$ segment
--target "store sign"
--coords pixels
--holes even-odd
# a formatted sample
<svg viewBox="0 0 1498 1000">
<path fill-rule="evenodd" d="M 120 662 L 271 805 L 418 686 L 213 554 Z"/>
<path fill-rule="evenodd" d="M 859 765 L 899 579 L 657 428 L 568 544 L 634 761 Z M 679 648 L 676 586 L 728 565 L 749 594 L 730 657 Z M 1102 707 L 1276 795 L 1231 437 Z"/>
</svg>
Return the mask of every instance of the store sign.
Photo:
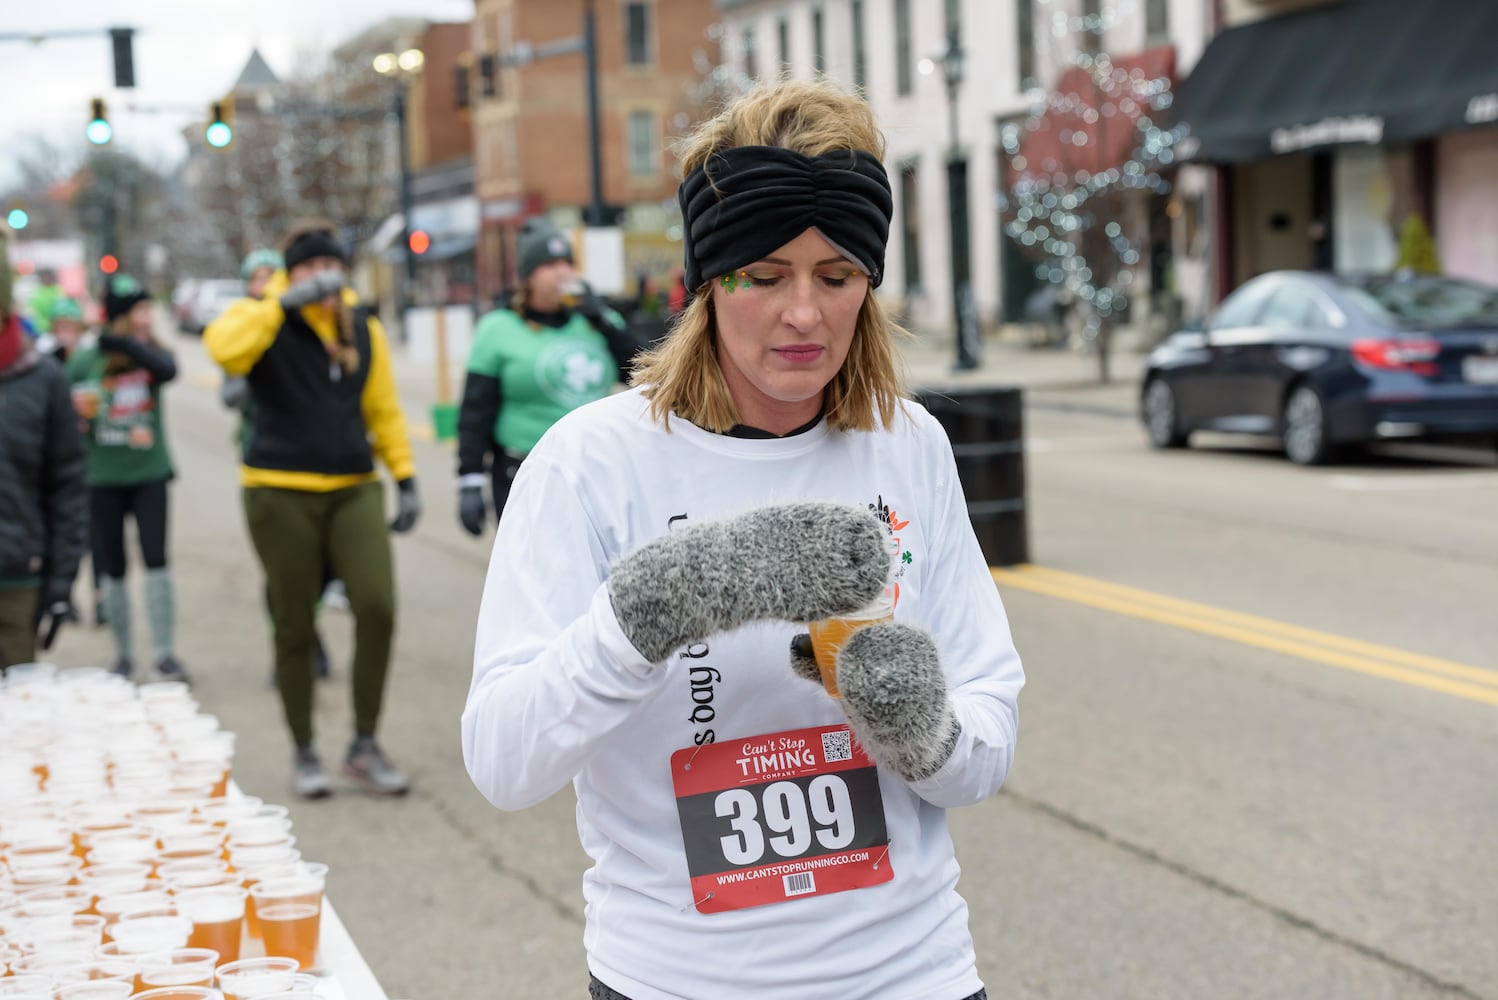
<svg viewBox="0 0 1498 1000">
<path fill-rule="evenodd" d="M 1368 115 L 1327 118 L 1317 122 L 1272 130 L 1270 137 L 1271 147 L 1276 154 L 1284 154 L 1322 146 L 1364 143 L 1374 145 L 1382 141 L 1385 123 L 1383 117 Z"/>
</svg>

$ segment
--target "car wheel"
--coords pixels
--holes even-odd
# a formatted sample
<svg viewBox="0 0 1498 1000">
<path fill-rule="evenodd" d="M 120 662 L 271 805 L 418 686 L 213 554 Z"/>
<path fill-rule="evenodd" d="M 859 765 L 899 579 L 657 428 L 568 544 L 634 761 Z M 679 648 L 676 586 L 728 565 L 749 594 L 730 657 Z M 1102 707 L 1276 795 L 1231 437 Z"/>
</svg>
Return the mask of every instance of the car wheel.
<svg viewBox="0 0 1498 1000">
<path fill-rule="evenodd" d="M 1292 389 L 1286 400 L 1283 413 L 1283 445 L 1287 457 L 1297 465 L 1308 466 L 1324 464 L 1332 460 L 1334 451 L 1330 440 L 1324 403 L 1319 393 L 1309 384 L 1299 384 Z"/>
<path fill-rule="evenodd" d="M 1189 433 L 1181 429 L 1175 395 L 1172 389 L 1165 379 L 1157 377 L 1150 380 L 1145 389 L 1142 404 L 1142 417 L 1152 446 L 1163 449 L 1184 447 L 1188 443 Z"/>
</svg>

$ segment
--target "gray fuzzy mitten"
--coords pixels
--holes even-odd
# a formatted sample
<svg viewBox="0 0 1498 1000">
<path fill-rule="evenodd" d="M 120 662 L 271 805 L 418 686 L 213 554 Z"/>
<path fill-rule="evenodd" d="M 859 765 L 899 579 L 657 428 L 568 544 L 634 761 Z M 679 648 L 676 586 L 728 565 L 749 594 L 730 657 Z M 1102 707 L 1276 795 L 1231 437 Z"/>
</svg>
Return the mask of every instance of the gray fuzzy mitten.
<svg viewBox="0 0 1498 1000">
<path fill-rule="evenodd" d="M 805 502 L 768 507 L 731 518 L 676 529 L 616 562 L 607 582 L 614 613 L 627 637 L 646 659 L 659 663 L 679 647 L 755 621 L 782 620 L 805 622 L 851 612 L 872 600 L 883 589 L 890 566 L 885 527 L 865 508 L 822 502 Z"/>
<path fill-rule="evenodd" d="M 837 656 L 837 684 L 851 730 L 871 757 L 910 782 L 930 777 L 949 760 L 961 731 L 947 696 L 946 681 L 933 640 L 925 630 L 903 623 L 872 624 L 854 632 Z M 815 664 L 793 640 L 792 669 L 800 676 L 820 681 Z"/>
</svg>

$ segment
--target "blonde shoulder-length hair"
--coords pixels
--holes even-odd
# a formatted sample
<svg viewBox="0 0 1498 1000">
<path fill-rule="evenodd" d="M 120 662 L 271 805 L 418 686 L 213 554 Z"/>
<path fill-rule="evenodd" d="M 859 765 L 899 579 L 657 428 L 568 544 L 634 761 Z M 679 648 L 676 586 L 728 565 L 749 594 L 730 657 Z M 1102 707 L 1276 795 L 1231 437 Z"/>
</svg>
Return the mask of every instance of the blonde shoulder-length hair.
<svg viewBox="0 0 1498 1000">
<path fill-rule="evenodd" d="M 684 176 L 722 150 L 751 145 L 776 146 L 815 156 L 842 150 L 863 150 L 884 159 L 885 142 L 866 101 L 825 81 L 789 81 L 756 88 L 701 125 L 679 148 Z M 723 433 L 741 421 L 721 370 L 716 349 L 716 321 L 711 303 L 712 276 L 700 287 L 663 342 L 637 358 L 629 384 L 642 387 L 654 419 L 666 423 L 673 414 L 705 429 Z M 833 429 L 867 431 L 890 426 L 905 388 L 893 343 L 895 336 L 909 336 L 890 317 L 870 287 L 859 311 L 848 356 L 824 392 L 824 414 Z"/>
</svg>

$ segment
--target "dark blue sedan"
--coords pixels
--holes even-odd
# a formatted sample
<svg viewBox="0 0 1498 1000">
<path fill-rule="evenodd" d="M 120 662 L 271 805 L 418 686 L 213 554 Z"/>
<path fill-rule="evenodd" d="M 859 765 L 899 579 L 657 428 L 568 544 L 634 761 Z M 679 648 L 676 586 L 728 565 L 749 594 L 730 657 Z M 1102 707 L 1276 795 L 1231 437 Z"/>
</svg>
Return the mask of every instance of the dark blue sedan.
<svg viewBox="0 0 1498 1000">
<path fill-rule="evenodd" d="M 1281 270 L 1251 279 L 1223 302 L 1203 332 L 1178 332 L 1151 353 L 1141 392 L 1141 415 L 1153 446 L 1184 447 L 1195 430 L 1279 436 L 1291 461 L 1305 465 L 1325 463 L 1346 450 L 1375 442 L 1442 439 L 1498 440 L 1498 289 L 1450 278 L 1427 276 L 1346 277 Z"/>
</svg>

